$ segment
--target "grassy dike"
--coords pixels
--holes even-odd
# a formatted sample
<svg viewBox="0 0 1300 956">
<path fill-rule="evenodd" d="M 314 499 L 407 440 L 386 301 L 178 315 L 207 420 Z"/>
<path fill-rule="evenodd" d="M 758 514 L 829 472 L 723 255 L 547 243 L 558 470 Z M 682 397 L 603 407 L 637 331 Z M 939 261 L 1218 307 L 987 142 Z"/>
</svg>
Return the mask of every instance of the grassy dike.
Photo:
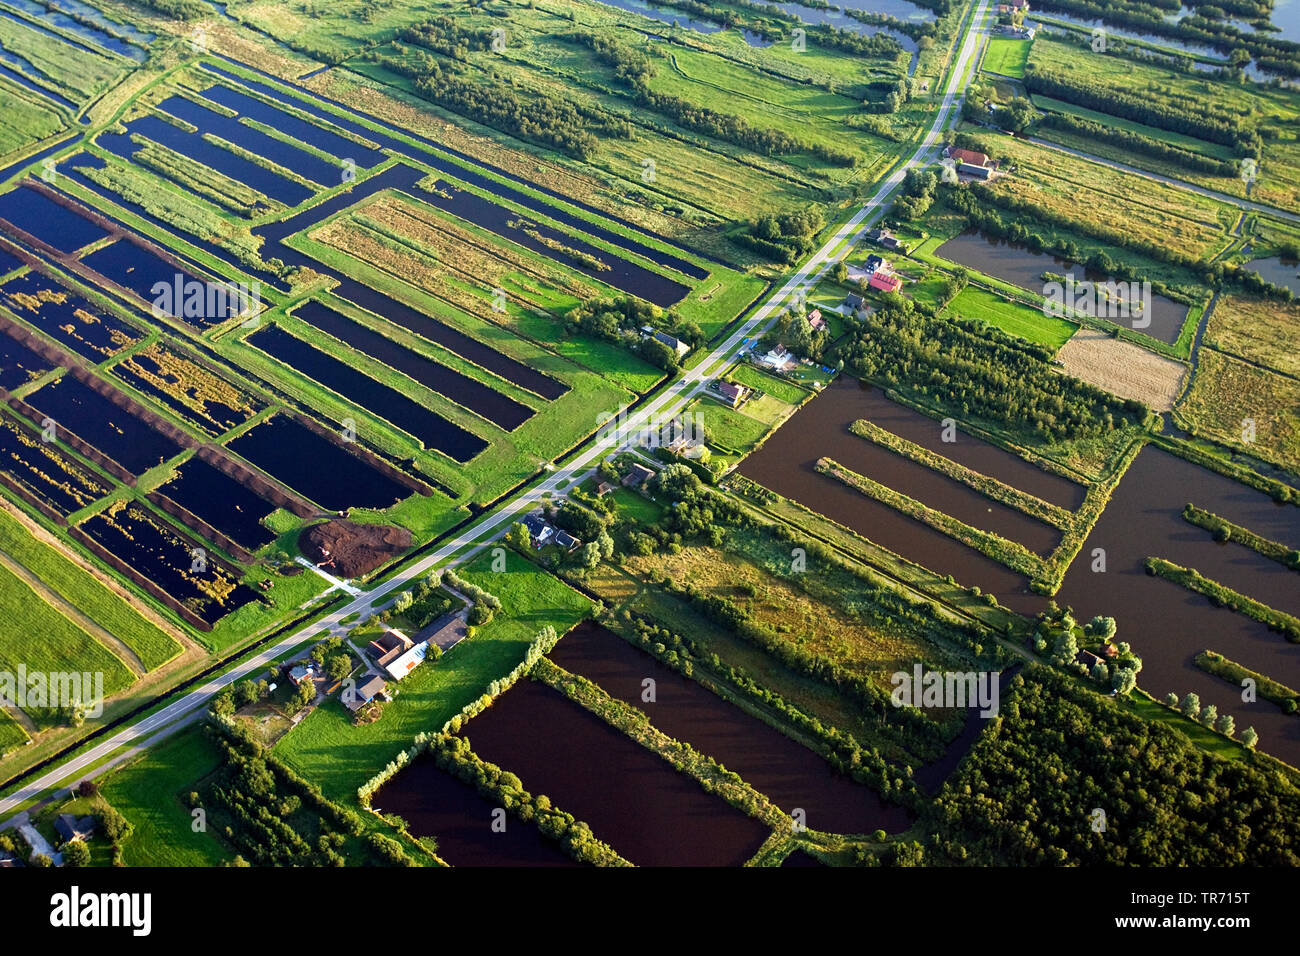
<svg viewBox="0 0 1300 956">
<path fill-rule="evenodd" d="M 1149 557 L 1145 563 L 1146 573 L 1161 577 L 1205 596 L 1214 604 L 1246 615 L 1283 635 L 1293 644 L 1300 643 L 1300 619 L 1273 608 L 1204 576 L 1194 569 L 1184 567 L 1161 558 Z"/>
</svg>

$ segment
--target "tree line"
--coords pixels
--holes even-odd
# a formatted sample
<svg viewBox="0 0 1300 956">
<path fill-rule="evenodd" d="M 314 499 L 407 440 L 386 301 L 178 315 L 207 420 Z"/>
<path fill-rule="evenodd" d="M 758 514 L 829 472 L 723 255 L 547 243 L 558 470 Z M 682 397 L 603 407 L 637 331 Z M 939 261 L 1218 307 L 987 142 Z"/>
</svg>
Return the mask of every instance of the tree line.
<svg viewBox="0 0 1300 956">
<path fill-rule="evenodd" d="M 1040 126 L 1058 130 L 1086 137 L 1160 160 L 1174 163 L 1187 170 L 1214 176 L 1235 177 L 1239 172 L 1239 164 L 1175 146 L 1138 132 L 1068 114 L 1048 111 L 1042 114 L 1038 122 Z"/>
<path fill-rule="evenodd" d="M 1189 135 L 1236 149 L 1244 156 L 1259 157 L 1263 142 L 1254 124 L 1243 117 L 1228 116 L 1210 107 L 1199 109 L 1157 101 L 1144 94 L 1122 92 L 1073 76 L 1046 70 L 1032 63 L 1025 72 L 1024 83 L 1028 91 L 1158 128 Z"/>
<path fill-rule="evenodd" d="M 811 154 L 831 164 L 850 167 L 857 164 L 857 156 L 820 144 L 810 144 L 780 130 L 752 126 L 742 117 L 699 106 L 679 97 L 654 91 L 648 83 L 656 73 L 649 57 L 606 36 L 576 31 L 567 38 L 592 50 L 600 62 L 612 68 L 615 74 L 631 91 L 633 100 L 638 105 L 661 114 L 683 128 L 732 143 L 768 156 L 781 155 Z"/>
</svg>

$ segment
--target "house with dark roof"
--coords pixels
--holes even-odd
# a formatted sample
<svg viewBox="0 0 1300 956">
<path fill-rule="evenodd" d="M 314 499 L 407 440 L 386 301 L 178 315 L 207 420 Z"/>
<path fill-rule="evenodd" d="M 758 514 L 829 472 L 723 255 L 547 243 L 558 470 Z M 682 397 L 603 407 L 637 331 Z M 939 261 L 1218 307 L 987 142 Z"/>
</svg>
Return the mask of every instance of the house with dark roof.
<svg viewBox="0 0 1300 956">
<path fill-rule="evenodd" d="M 545 518 L 539 513 L 533 512 L 522 519 L 522 523 L 532 537 L 535 537 L 542 533 L 547 525 Z"/>
<path fill-rule="evenodd" d="M 679 359 L 690 351 L 690 346 L 673 336 L 650 326 L 642 326 L 643 336 L 653 338 L 674 351 Z"/>
<path fill-rule="evenodd" d="M 465 610 L 459 610 L 442 616 L 420 631 L 417 638 L 420 642 L 439 647 L 444 652 L 469 635 Z"/>
<path fill-rule="evenodd" d="M 639 488 L 649 479 L 654 476 L 654 471 L 640 464 L 633 464 L 622 480 L 622 486 L 632 488 Z"/>
<path fill-rule="evenodd" d="M 1080 650 L 1077 654 L 1075 659 L 1077 663 L 1083 664 L 1090 672 L 1095 665 L 1100 663 L 1104 664 L 1103 659 L 1095 653 L 1085 650 Z"/>
<path fill-rule="evenodd" d="M 864 301 L 861 295 L 855 293 L 851 293 L 846 296 L 842 305 L 851 313 L 855 313 L 863 307 Z"/>
<path fill-rule="evenodd" d="M 361 684 L 357 686 L 351 694 L 345 693 L 343 697 L 343 704 L 354 713 L 384 693 L 387 688 L 387 683 L 381 676 L 374 674 Z"/>
<path fill-rule="evenodd" d="M 559 547 L 563 548 L 567 551 L 571 552 L 580 546 L 583 542 L 567 532 L 562 530 L 557 530 L 555 538 L 555 542 Z"/>
<path fill-rule="evenodd" d="M 864 262 L 864 270 L 868 273 L 873 273 L 883 268 L 888 268 L 888 263 L 883 257 L 877 254 L 870 254 Z"/>
<path fill-rule="evenodd" d="M 748 393 L 748 389 L 738 384 L 721 380 L 713 380 L 713 390 L 724 403 L 734 408 L 739 406 L 744 400 Z"/>
<path fill-rule="evenodd" d="M 97 825 L 97 819 L 93 816 L 86 816 L 79 818 L 72 814 L 65 814 L 58 815 L 54 822 L 54 827 L 59 837 L 62 842 L 83 841 L 92 835 Z"/>
</svg>

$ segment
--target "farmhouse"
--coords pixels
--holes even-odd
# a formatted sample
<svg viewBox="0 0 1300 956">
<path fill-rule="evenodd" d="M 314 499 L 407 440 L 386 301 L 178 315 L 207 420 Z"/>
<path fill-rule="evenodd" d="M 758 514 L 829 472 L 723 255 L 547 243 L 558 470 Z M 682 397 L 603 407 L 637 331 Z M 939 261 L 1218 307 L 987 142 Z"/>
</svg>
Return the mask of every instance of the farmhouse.
<svg viewBox="0 0 1300 956">
<path fill-rule="evenodd" d="M 895 250 L 902 250 L 903 247 L 901 242 L 890 230 L 883 228 L 873 230 L 868 234 L 868 238 L 872 241 L 888 249 Z"/>
<path fill-rule="evenodd" d="M 441 617 L 433 622 L 417 635 L 421 643 L 439 647 L 442 651 L 446 651 L 468 635 L 468 628 L 465 611 L 455 611 Z"/>
<path fill-rule="evenodd" d="M 981 179 L 988 179 L 997 168 L 997 164 L 984 153 L 953 146 L 949 146 L 944 151 L 945 157 L 952 159 L 956 162 L 956 168 L 958 173 Z"/>
<path fill-rule="evenodd" d="M 657 330 L 650 326 L 643 326 L 641 330 L 644 337 L 653 338 L 673 350 L 679 359 L 690 351 L 690 346 L 670 334 Z"/>
<path fill-rule="evenodd" d="M 819 309 L 815 309 L 807 315 L 807 321 L 809 326 L 812 331 L 821 331 L 827 328 L 827 324 Z"/>
<path fill-rule="evenodd" d="M 420 643 L 415 645 L 386 664 L 382 665 L 393 680 L 400 681 L 423 662 L 427 654 L 428 644 Z"/>
<path fill-rule="evenodd" d="M 901 288 L 902 282 L 897 275 L 879 271 L 873 274 L 869 282 L 869 287 L 880 291 L 889 292 L 896 292 Z"/>
<path fill-rule="evenodd" d="M 776 370 L 783 371 L 794 367 L 797 363 L 795 357 L 783 346 L 778 344 L 769 352 L 760 358 L 761 363 L 767 365 Z"/>
<path fill-rule="evenodd" d="M 633 464 L 622 480 L 622 486 L 630 488 L 639 488 L 650 478 L 655 474 L 652 470 L 640 464 Z"/>
<path fill-rule="evenodd" d="M 1090 670 L 1097 664 L 1104 663 L 1103 659 L 1095 653 L 1085 650 L 1080 650 L 1075 658 L 1076 662 L 1082 664 Z"/>
<path fill-rule="evenodd" d="M 372 675 L 363 683 L 357 686 L 352 694 L 343 694 L 343 703 L 350 711 L 355 712 L 385 692 L 387 688 L 387 683 L 380 675 Z"/>
<path fill-rule="evenodd" d="M 411 648 L 414 642 L 403 633 L 395 629 L 388 629 L 378 638 L 370 643 L 368 648 L 374 656 L 378 666 L 385 667 Z"/>
<path fill-rule="evenodd" d="M 711 385 L 711 389 L 721 401 L 733 408 L 740 407 L 749 393 L 749 389 L 741 385 L 715 378 Z"/>
<path fill-rule="evenodd" d="M 65 813 L 58 816 L 54 822 L 54 827 L 61 841 L 65 842 L 81 841 L 93 834 L 97 824 L 96 818 L 92 816 L 87 816 L 79 818 L 72 814 Z"/>
</svg>

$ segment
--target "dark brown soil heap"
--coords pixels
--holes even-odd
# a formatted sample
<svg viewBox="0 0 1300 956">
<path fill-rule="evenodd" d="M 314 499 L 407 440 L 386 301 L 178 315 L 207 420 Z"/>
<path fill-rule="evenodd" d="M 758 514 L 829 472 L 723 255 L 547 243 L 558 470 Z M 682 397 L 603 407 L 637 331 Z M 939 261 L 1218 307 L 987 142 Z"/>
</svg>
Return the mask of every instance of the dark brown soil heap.
<svg viewBox="0 0 1300 956">
<path fill-rule="evenodd" d="M 394 526 L 362 524 L 340 519 L 334 519 L 310 527 L 300 535 L 299 547 L 307 559 L 323 565 L 323 569 L 336 576 L 344 578 L 360 578 L 410 548 L 413 537 L 408 529 Z"/>
</svg>

